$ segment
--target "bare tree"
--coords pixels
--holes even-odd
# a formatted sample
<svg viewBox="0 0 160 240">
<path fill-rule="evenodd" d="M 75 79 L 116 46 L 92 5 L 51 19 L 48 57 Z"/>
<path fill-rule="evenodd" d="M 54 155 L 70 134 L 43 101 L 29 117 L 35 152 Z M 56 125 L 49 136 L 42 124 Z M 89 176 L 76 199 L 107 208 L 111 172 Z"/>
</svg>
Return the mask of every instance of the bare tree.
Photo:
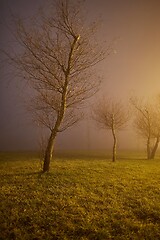
<svg viewBox="0 0 160 240">
<path fill-rule="evenodd" d="M 117 141 L 117 131 L 122 130 L 125 126 L 127 122 L 129 119 L 129 115 L 127 111 L 125 109 L 122 103 L 114 101 L 111 99 L 103 99 L 99 101 L 93 109 L 93 118 L 97 123 L 100 128 L 110 130 L 112 131 L 113 139 L 113 148 L 112 161 L 114 162 L 116 161 Z"/>
<path fill-rule="evenodd" d="M 55 5 L 50 7 L 50 12 L 48 8 L 47 14 L 40 12 L 40 18 L 37 18 L 36 21 L 25 24 L 23 20 L 19 18 L 15 18 L 16 28 L 14 35 L 20 46 L 20 51 L 7 55 L 16 68 L 21 79 L 27 82 L 32 91 L 33 97 L 29 104 L 30 109 L 34 115 L 36 121 L 48 128 L 50 132 L 44 156 L 43 172 L 49 171 L 50 162 L 52 158 L 56 136 L 59 133 L 70 127 L 81 119 L 82 115 L 78 108 L 89 98 L 95 94 L 98 89 L 100 82 L 92 68 L 99 62 L 104 59 L 104 53 L 95 40 L 95 29 L 94 24 L 88 26 L 81 20 L 80 5 L 74 1 L 64 0 L 58 0 Z"/>
<path fill-rule="evenodd" d="M 137 130 L 137 133 L 145 139 L 146 139 L 147 160 L 148 159 L 154 159 L 156 152 L 157 151 L 160 139 L 160 112 L 158 108 L 157 102 L 150 102 L 142 100 L 141 101 L 136 98 L 131 98 L 131 103 L 134 107 L 135 111 L 136 110 L 134 122 L 134 126 Z"/>
</svg>

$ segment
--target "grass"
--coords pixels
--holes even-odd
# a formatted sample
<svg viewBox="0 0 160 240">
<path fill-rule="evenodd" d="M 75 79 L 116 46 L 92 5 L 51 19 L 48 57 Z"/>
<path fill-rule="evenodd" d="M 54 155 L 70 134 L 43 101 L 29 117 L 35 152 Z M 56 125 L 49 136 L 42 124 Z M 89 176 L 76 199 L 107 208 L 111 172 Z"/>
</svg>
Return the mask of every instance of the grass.
<svg viewBox="0 0 160 240">
<path fill-rule="evenodd" d="M 39 172 L 40 164 L 37 156 L 33 154 L 13 153 L 0 153 L 0 185 L 1 189 L 0 194 L 0 240 L 56 240 L 112 240 L 156 240 L 160 239 L 160 159 L 150 161 L 139 158 L 134 159 L 134 156 L 128 155 L 128 159 L 121 157 L 116 163 L 112 163 L 110 159 L 94 157 L 86 158 L 84 156 L 63 158 L 63 156 L 58 157 L 52 162 L 50 173 L 41 175 Z"/>
</svg>

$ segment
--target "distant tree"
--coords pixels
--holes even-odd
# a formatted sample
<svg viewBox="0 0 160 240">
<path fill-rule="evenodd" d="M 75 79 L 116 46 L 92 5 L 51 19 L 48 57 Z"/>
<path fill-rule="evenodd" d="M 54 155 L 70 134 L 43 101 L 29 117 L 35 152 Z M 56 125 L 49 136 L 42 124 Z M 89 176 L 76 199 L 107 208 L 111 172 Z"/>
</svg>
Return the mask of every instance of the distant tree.
<svg viewBox="0 0 160 240">
<path fill-rule="evenodd" d="M 70 127 L 81 119 L 82 115 L 79 111 L 80 105 L 84 104 L 86 99 L 90 98 L 97 92 L 100 82 L 93 70 L 95 65 L 104 59 L 104 51 L 100 48 L 95 40 L 96 27 L 95 23 L 88 26 L 87 22 L 83 23 L 81 16 L 81 3 L 78 1 L 60 0 L 54 2 L 55 4 L 50 6 L 46 14 L 42 10 L 37 18 L 26 24 L 21 18 L 14 18 L 16 26 L 16 32 L 14 32 L 14 36 L 21 48 L 17 51 L 10 53 L 6 53 L 7 57 L 15 67 L 21 80 L 26 82 L 31 89 L 33 97 L 29 104 L 30 109 L 34 115 L 36 121 L 49 129 L 50 133 L 45 151 L 44 157 L 43 172 L 49 171 L 50 162 L 52 158 L 52 154 L 54 149 L 54 145 L 57 134 Z M 108 55 L 108 48 L 106 51 Z"/>
<path fill-rule="evenodd" d="M 148 159 L 154 159 L 156 152 L 157 151 L 160 139 L 160 111 L 158 107 L 157 102 L 153 102 L 141 101 L 136 98 L 131 98 L 131 103 L 135 110 L 136 110 L 135 115 L 134 122 L 134 126 L 136 129 L 138 134 L 144 138 L 146 139 L 147 160 Z"/>
<path fill-rule="evenodd" d="M 114 101 L 111 99 L 101 99 L 96 105 L 93 109 L 93 118 L 97 123 L 100 128 L 104 129 L 111 130 L 113 137 L 113 144 L 112 161 L 114 162 L 116 161 L 117 143 L 117 131 L 119 131 L 123 129 L 129 119 L 129 115 L 122 103 Z"/>
</svg>

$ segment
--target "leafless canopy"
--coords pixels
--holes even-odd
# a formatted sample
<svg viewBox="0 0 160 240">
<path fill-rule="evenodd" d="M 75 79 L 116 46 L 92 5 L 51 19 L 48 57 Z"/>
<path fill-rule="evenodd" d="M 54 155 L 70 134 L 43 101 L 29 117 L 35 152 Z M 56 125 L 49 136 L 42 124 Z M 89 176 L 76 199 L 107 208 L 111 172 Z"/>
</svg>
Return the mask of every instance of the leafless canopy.
<svg viewBox="0 0 160 240">
<path fill-rule="evenodd" d="M 145 138 L 146 137 L 154 138 L 160 135 L 160 113 L 159 106 L 158 102 L 153 100 L 151 101 L 146 101 L 143 99 L 132 98 L 131 100 L 132 106 L 133 104 L 135 111 L 136 109 L 135 114 L 134 125 L 138 133 L 139 134 L 143 137 Z"/>
<path fill-rule="evenodd" d="M 104 98 L 96 104 L 93 109 L 93 117 L 101 128 L 106 129 L 112 129 L 114 123 L 114 128 L 115 130 L 119 130 L 123 129 L 123 128 L 128 120 L 129 120 L 129 115 L 128 113 L 121 102 L 116 102 L 111 99 L 106 99 Z"/>
<path fill-rule="evenodd" d="M 52 131 L 55 126 L 58 117 L 63 115 L 63 122 L 57 130 L 62 131 L 71 126 L 81 118 L 81 115 L 77 113 L 77 109 L 86 99 L 90 97 L 96 92 L 99 85 L 99 81 L 96 76 L 91 70 L 92 67 L 104 58 L 104 54 L 94 41 L 94 28 L 91 26 L 87 28 L 81 20 L 80 11 L 80 6 L 73 4 L 73 1 L 65 0 L 59 0 L 55 5 L 52 3 L 46 14 L 42 11 L 40 13 L 32 22 L 25 24 L 23 20 L 19 18 L 15 18 L 16 28 L 15 37 L 21 47 L 19 53 L 13 52 L 12 54 L 8 54 L 10 60 L 16 67 L 18 75 L 29 83 L 29 85 L 34 91 L 33 98 L 29 106 L 35 116 L 37 122 L 44 125 Z"/>
</svg>

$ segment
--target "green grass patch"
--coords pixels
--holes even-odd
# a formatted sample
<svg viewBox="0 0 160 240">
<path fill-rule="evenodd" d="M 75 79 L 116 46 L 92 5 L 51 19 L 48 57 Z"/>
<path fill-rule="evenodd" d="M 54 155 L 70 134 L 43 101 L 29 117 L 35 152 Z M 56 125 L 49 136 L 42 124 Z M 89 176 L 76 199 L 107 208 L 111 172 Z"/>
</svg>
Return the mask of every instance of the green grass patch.
<svg viewBox="0 0 160 240">
<path fill-rule="evenodd" d="M 41 240 L 64 240 L 108 240 L 112 239 L 117 240 L 156 240 L 160 239 L 160 159 L 153 160 L 137 159 L 132 156 L 128 156 L 129 159 L 121 157 L 115 164 L 105 157 L 72 157 L 64 158 L 62 155 L 51 162 L 51 172 L 41 175 L 40 172 L 40 163 L 36 154 L 10 153 L 0 153 L 0 185 L 1 189 L 0 194 L 0 240 Z"/>
</svg>

